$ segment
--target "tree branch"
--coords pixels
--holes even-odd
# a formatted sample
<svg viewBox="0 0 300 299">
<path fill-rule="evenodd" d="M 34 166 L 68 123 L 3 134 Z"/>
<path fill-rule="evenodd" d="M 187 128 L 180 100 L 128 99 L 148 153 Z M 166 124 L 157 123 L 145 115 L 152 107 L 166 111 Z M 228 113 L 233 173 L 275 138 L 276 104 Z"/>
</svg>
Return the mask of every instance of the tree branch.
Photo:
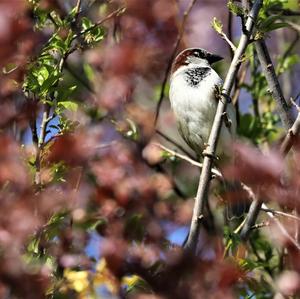
<svg viewBox="0 0 300 299">
<path fill-rule="evenodd" d="M 275 71 L 274 67 L 264 40 L 260 40 L 255 42 L 255 46 L 258 57 L 264 74 L 268 83 L 269 89 L 276 103 L 279 114 L 283 125 L 287 131 L 291 127 L 293 123 L 289 107 L 284 97 L 277 77 Z"/>
<path fill-rule="evenodd" d="M 112 12 L 102 19 L 98 21 L 92 26 L 86 29 L 81 31 L 77 34 L 73 36 L 72 41 L 73 41 L 78 38 L 78 37 L 83 35 L 89 32 L 97 27 L 101 25 L 105 22 L 114 17 L 118 16 L 124 12 L 125 8 L 123 7 L 121 7 Z"/>
<path fill-rule="evenodd" d="M 41 160 L 42 150 L 43 148 L 46 135 L 47 127 L 48 123 L 51 121 L 52 117 L 49 117 L 50 111 L 50 106 L 47 104 L 44 105 L 44 110 L 42 118 L 42 120 L 40 128 L 40 134 L 38 140 L 36 152 L 35 167 L 36 172 L 35 173 L 35 184 L 39 187 L 40 187 L 42 182 L 41 179 Z"/>
<path fill-rule="evenodd" d="M 194 160 L 196 159 L 182 146 L 174 140 L 162 132 L 160 130 L 156 129 L 156 133 L 167 141 L 175 146 L 190 158 Z"/>
<path fill-rule="evenodd" d="M 169 153 L 175 157 L 177 157 L 181 159 L 186 161 L 192 165 L 196 166 L 197 167 L 202 168 L 203 166 L 203 164 L 196 161 L 187 156 L 183 155 L 172 150 L 158 143 L 154 143 L 155 146 L 159 147 L 163 150 Z M 212 174 L 219 178 L 223 180 L 223 177 L 220 171 L 214 168 L 210 171 L 212 171 Z"/>
<path fill-rule="evenodd" d="M 300 218 L 297 216 L 287 213 L 268 208 L 265 204 L 263 204 L 261 210 L 265 212 L 269 212 L 273 214 L 275 216 L 282 216 L 293 219 L 300 222 Z"/>
<path fill-rule="evenodd" d="M 256 220 L 258 216 L 262 205 L 262 201 L 258 198 L 255 197 L 252 202 L 250 206 L 249 211 L 246 216 L 244 224 L 241 231 L 240 236 L 243 241 L 245 241 L 248 239 L 251 229 L 255 224 Z"/>
<path fill-rule="evenodd" d="M 268 211 L 266 212 L 269 217 L 278 227 L 284 236 L 299 250 L 300 250 L 300 246 L 296 241 L 287 231 L 280 221 L 274 216 L 273 212 L 268 212 Z M 261 206 L 266 210 L 269 208 L 264 204 Z"/>
<path fill-rule="evenodd" d="M 221 98 L 218 104 L 217 110 L 206 150 L 207 155 L 205 155 L 203 162 L 203 168 L 200 177 L 197 194 L 194 207 L 189 237 L 185 246 L 186 249 L 195 253 L 198 241 L 199 233 L 203 215 L 203 211 L 205 204 L 205 196 L 207 195 L 208 191 L 211 174 L 211 170 L 213 162 L 213 157 L 215 153 L 222 124 L 223 114 L 226 109 L 227 101 L 240 65 L 242 56 L 244 53 L 249 42 L 249 39 L 251 34 L 259 11 L 262 4 L 262 0 L 256 0 L 250 12 L 246 22 L 246 32 L 243 32 L 238 46 L 236 50 L 224 83 Z"/>
<path fill-rule="evenodd" d="M 297 118 L 293 125 L 291 113 L 289 107 L 284 97 L 271 59 L 266 45 L 264 39 L 259 41 L 255 42 L 255 46 L 258 57 L 263 71 L 267 81 L 271 93 L 276 103 L 279 114 L 283 125 L 288 132 L 281 146 L 280 151 L 285 156 L 291 148 L 294 142 L 296 136 L 300 131 L 300 117 L 299 112 Z M 262 202 L 258 199 L 253 201 L 250 207 L 249 213 L 247 215 L 245 224 L 241 232 L 241 237 L 245 240 L 248 238 L 251 226 L 254 224 L 259 214 L 259 210 L 261 209 Z"/>
<path fill-rule="evenodd" d="M 281 145 L 280 149 L 280 153 L 285 156 L 285 154 L 286 156 L 294 144 L 297 137 L 300 132 L 300 107 L 295 103 L 293 99 L 291 99 L 291 101 L 296 108 L 298 112 L 297 118 L 296 119 L 291 128 L 289 129 L 287 134 Z"/>
<path fill-rule="evenodd" d="M 183 35 L 187 19 L 193 7 L 197 0 L 191 0 L 185 12 L 184 13 L 183 18 L 177 38 L 173 47 L 173 50 L 171 55 L 168 61 L 167 67 L 165 72 L 164 77 L 162 84 L 161 91 L 160 89 L 160 94 L 156 108 L 156 112 L 155 116 L 154 127 L 157 123 L 158 119 L 161 105 L 165 94 L 165 90 L 168 78 L 169 73 L 171 69 L 172 63 L 175 57 L 181 40 Z"/>
<path fill-rule="evenodd" d="M 254 225 L 255 222 L 258 216 L 260 210 L 262 206 L 262 201 L 257 198 L 254 198 L 252 202 L 248 213 L 246 219 L 247 219 L 243 228 L 241 232 L 241 237 L 244 241 L 248 238 L 251 226 Z M 298 115 L 294 123 L 290 129 L 289 129 L 287 134 L 284 140 L 281 145 L 280 149 L 280 153 L 284 156 L 286 156 L 289 151 L 292 147 L 298 134 L 300 133 L 300 112 L 298 109 Z"/>
<path fill-rule="evenodd" d="M 260 208 L 261 209 L 266 212 L 268 216 L 277 226 L 285 237 L 299 250 L 300 250 L 300 246 L 299 245 L 296 241 L 288 232 L 278 219 L 275 216 L 276 214 L 295 219 L 300 222 L 300 218 L 289 214 L 273 210 L 268 208 L 266 204 L 259 200 L 255 195 L 252 189 L 243 183 L 241 183 L 242 187 L 246 192 L 253 203 L 257 203 L 252 205 L 251 204 L 250 210 L 252 206 L 253 208 L 253 212 L 251 213 L 255 213 L 260 210 L 256 210 L 254 208 L 259 202 L 260 204 Z M 249 223 L 248 221 L 247 226 L 249 226 L 248 230 L 243 233 L 248 233 L 248 235 L 254 224 L 250 225 L 250 221 Z M 246 237 L 241 235 L 242 238 Z"/>
</svg>

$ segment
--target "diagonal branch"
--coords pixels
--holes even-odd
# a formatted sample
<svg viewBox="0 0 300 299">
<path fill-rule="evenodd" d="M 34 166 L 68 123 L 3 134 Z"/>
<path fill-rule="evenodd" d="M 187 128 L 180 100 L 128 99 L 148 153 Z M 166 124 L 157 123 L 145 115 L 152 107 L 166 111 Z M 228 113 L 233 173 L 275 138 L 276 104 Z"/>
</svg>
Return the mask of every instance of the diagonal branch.
<svg viewBox="0 0 300 299">
<path fill-rule="evenodd" d="M 52 120 L 53 116 L 49 116 L 50 112 L 50 105 L 46 104 L 44 106 L 44 110 L 42 118 L 42 120 L 40 128 L 40 134 L 38 138 L 36 146 L 38 147 L 36 149 L 35 166 L 36 171 L 35 176 L 35 182 L 36 186 L 40 188 L 42 184 L 41 173 L 41 165 L 42 153 L 47 132 L 47 126 L 51 120 Z"/>
<path fill-rule="evenodd" d="M 292 118 L 289 107 L 283 95 L 272 61 L 268 50 L 264 40 L 260 40 L 255 42 L 255 46 L 258 57 L 264 74 L 268 83 L 269 89 L 276 103 L 278 112 L 284 127 L 287 131 L 291 127 L 293 123 Z"/>
<path fill-rule="evenodd" d="M 276 103 L 279 114 L 283 125 L 288 132 L 281 146 L 280 150 L 283 155 L 286 155 L 291 148 L 294 142 L 296 136 L 300 130 L 300 117 L 299 113 L 296 120 L 293 124 L 289 106 L 284 98 L 283 93 L 281 89 L 279 81 L 276 75 L 275 69 L 271 60 L 270 55 L 264 40 L 260 40 L 255 43 L 256 51 L 263 71 L 265 76 L 268 83 L 269 89 Z M 255 199 L 251 204 L 249 212 L 247 215 L 245 224 L 241 232 L 241 237 L 245 240 L 248 238 L 251 226 L 254 225 L 259 214 L 261 208 L 262 202 L 260 199 Z"/>
<path fill-rule="evenodd" d="M 221 98 L 218 104 L 217 110 L 206 150 L 206 154 L 203 161 L 203 168 L 200 177 L 197 194 L 196 196 L 189 236 L 185 246 L 186 249 L 194 253 L 195 253 L 198 241 L 200 226 L 202 221 L 205 204 L 205 197 L 208 191 L 211 175 L 211 170 L 213 163 L 213 157 L 215 153 L 222 124 L 223 113 L 225 112 L 228 99 L 241 62 L 241 59 L 246 49 L 259 11 L 262 4 L 262 0 L 256 0 L 250 12 L 246 22 L 246 32 L 243 32 L 238 46 L 236 50 L 224 83 Z"/>
<path fill-rule="evenodd" d="M 300 131 L 300 111 L 294 123 L 290 129 L 289 130 L 282 143 L 280 148 L 280 152 L 284 155 L 288 155 L 287 154 L 292 147 L 295 142 L 297 135 L 299 135 Z"/>
<path fill-rule="evenodd" d="M 165 72 L 164 77 L 162 84 L 161 91 L 160 89 L 160 94 L 156 108 L 156 111 L 154 125 L 156 125 L 158 120 L 161 105 L 164 98 L 166 86 L 168 78 L 169 73 L 171 69 L 172 63 L 176 55 L 180 42 L 182 38 L 187 20 L 190 13 L 193 7 L 197 0 L 191 0 L 189 4 L 189 5 L 184 13 L 182 22 L 179 31 L 177 38 L 174 45 L 172 53 L 168 61 L 167 67 Z"/>
<path fill-rule="evenodd" d="M 195 160 L 195 158 L 181 145 L 170 137 L 168 136 L 164 133 L 157 129 L 156 128 L 156 133 L 168 142 L 174 145 L 175 146 L 191 159 Z"/>
<path fill-rule="evenodd" d="M 196 161 L 187 156 L 184 155 L 170 149 L 158 143 L 154 143 L 155 146 L 159 147 L 163 150 L 167 152 L 172 155 L 172 156 L 177 157 L 185 161 L 186 161 L 192 165 L 196 166 L 200 168 L 204 167 L 203 166 L 203 164 Z M 212 174 L 219 178 L 223 180 L 223 177 L 220 171 L 214 168 L 211 169 Z"/>
<path fill-rule="evenodd" d="M 293 99 L 291 99 L 292 102 L 294 106 L 296 106 L 298 113 L 297 117 L 295 121 L 289 130 L 282 143 L 280 149 L 281 154 L 285 156 L 285 154 L 286 156 L 294 144 L 296 139 L 300 132 L 300 107 L 295 103 Z"/>
<path fill-rule="evenodd" d="M 277 226 L 281 232 L 291 243 L 292 244 L 300 251 L 300 247 L 296 240 L 293 238 L 282 224 L 276 217 L 276 215 L 279 215 L 295 219 L 295 220 L 300 221 L 298 217 L 282 212 L 273 210 L 268 208 L 267 204 L 262 203 L 261 206 L 261 210 L 265 211 L 268 216 Z M 244 189 L 253 203 L 258 203 L 259 201 L 256 197 L 252 189 L 243 183 L 241 183 L 242 188 Z M 249 226 L 249 231 L 251 230 L 253 226 Z"/>
<path fill-rule="evenodd" d="M 300 218 L 299 217 L 292 214 L 287 213 L 268 208 L 264 203 L 261 208 L 261 210 L 265 212 L 269 212 L 273 214 L 275 216 L 281 216 L 295 220 L 299 222 L 300 222 Z"/>
<path fill-rule="evenodd" d="M 92 26 L 86 29 L 81 31 L 77 34 L 73 36 L 72 41 L 73 41 L 78 38 L 78 37 L 83 35 L 91 31 L 97 27 L 98 27 L 107 21 L 113 18 L 114 17 L 116 17 L 123 13 L 125 10 L 124 6 L 115 10 L 111 13 L 106 16 L 102 19 L 98 21 Z"/>
</svg>

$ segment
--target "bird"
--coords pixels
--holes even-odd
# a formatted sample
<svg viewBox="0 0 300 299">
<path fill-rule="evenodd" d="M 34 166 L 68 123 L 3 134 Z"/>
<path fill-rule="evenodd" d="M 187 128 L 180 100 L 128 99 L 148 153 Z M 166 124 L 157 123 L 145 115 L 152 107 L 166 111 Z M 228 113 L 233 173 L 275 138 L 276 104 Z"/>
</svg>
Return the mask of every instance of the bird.
<svg viewBox="0 0 300 299">
<path fill-rule="evenodd" d="M 188 145 L 196 154 L 199 160 L 203 159 L 213 124 L 222 87 L 223 81 L 217 72 L 212 68 L 212 64 L 224 59 L 220 56 L 201 48 L 187 48 L 178 54 L 174 60 L 171 67 L 169 96 L 171 107 L 174 112 L 180 134 Z M 223 121 L 218 141 L 215 159 L 219 164 L 230 159 L 234 160 L 232 145 L 235 139 L 237 125 L 235 107 L 229 100 L 226 107 L 226 117 L 227 121 Z M 247 203 L 243 199 L 236 203 L 229 202 L 226 208 L 227 220 L 230 220 L 242 217 L 247 208 Z M 241 189 L 236 182 L 229 182 L 224 179 L 223 186 L 227 192 L 235 192 Z"/>
<path fill-rule="evenodd" d="M 180 134 L 188 145 L 196 154 L 199 159 L 203 157 L 203 153 L 207 146 L 210 133 L 216 112 L 218 103 L 218 90 L 222 89 L 223 81 L 217 72 L 212 68 L 212 64 L 224 59 L 220 56 L 201 48 L 187 48 L 178 54 L 174 60 L 171 67 L 169 97 L 172 109 L 174 113 Z M 232 103 L 227 103 L 226 113 L 228 122 L 223 122 L 216 152 L 218 156 L 230 157 L 230 146 L 236 133 L 236 116 L 235 109 Z"/>
</svg>

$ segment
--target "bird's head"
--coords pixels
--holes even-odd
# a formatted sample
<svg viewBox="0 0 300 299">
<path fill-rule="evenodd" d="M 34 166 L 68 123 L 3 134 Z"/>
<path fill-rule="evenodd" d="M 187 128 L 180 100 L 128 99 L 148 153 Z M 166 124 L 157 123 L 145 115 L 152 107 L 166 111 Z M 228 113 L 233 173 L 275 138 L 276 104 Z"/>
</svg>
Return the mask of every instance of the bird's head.
<svg viewBox="0 0 300 299">
<path fill-rule="evenodd" d="M 173 63 L 172 66 L 171 74 L 172 74 L 182 66 L 197 65 L 206 64 L 210 65 L 214 63 L 223 59 L 223 57 L 217 55 L 209 52 L 201 48 L 187 48 L 178 54 Z"/>
</svg>

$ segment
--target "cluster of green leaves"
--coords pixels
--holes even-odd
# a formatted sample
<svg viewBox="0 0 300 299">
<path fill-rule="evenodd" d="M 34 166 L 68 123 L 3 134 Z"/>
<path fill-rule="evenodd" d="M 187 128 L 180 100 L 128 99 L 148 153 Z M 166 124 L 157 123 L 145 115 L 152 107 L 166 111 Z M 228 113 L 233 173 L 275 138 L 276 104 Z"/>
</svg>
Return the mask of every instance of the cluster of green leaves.
<svg viewBox="0 0 300 299">
<path fill-rule="evenodd" d="M 47 41 L 27 66 L 26 75 L 23 84 L 23 91 L 25 96 L 28 101 L 34 101 L 41 107 L 45 107 L 45 111 L 49 111 L 48 120 L 56 118 L 56 121 L 52 122 L 47 121 L 46 126 L 46 134 L 52 134 L 55 130 L 57 135 L 69 132 L 73 132 L 78 125 L 76 121 L 71 120 L 68 113 L 77 111 L 80 102 L 75 100 L 80 84 L 76 78 L 70 77 L 69 73 L 65 72 L 66 61 L 73 52 L 90 48 L 104 39 L 106 33 L 104 27 L 100 26 L 87 17 L 75 7 L 63 17 L 54 10 L 42 9 L 39 0 L 28 1 L 35 21 L 34 29 L 47 37 Z M 70 216 L 68 211 L 60 211 L 51 217 L 43 229 L 34 236 L 29 243 L 24 258 L 29 264 L 47 265 L 52 272 L 54 281 L 53 286 L 57 286 L 59 282 L 64 280 L 64 273 L 61 273 L 55 257 L 44 248 L 42 244 L 46 243 L 47 245 L 58 242 L 61 232 L 65 227 L 70 225 Z M 50 168 L 51 183 L 64 183 L 67 167 L 63 161 L 57 163 L 53 163 Z M 74 223 L 75 230 L 79 225 L 82 230 L 94 229 L 103 219 L 88 219 L 81 223 Z M 34 174 L 37 171 L 36 166 L 36 161 L 37 157 L 31 157 L 29 161 L 30 167 Z M 89 65 L 85 64 L 85 74 L 89 79 L 93 74 L 92 69 Z M 51 145 L 44 143 L 42 149 L 45 154 Z M 48 294 L 51 298 L 55 298 L 54 290 L 50 289 Z M 38 115 L 35 120 L 35 127 L 38 127 L 39 121 Z M 60 294 L 56 295 L 60 298 Z"/>
<path fill-rule="evenodd" d="M 105 36 L 105 31 L 103 27 L 99 26 L 87 17 L 82 17 L 76 7 L 73 9 L 63 18 L 55 11 L 49 11 L 40 8 L 40 1 L 30 1 L 32 6 L 32 10 L 36 21 L 35 26 L 36 30 L 43 30 L 45 27 L 52 32 L 47 42 L 42 48 L 36 59 L 28 66 L 26 77 L 23 86 L 24 92 L 28 99 L 35 99 L 42 103 L 50 106 L 54 115 L 60 118 L 60 124 L 57 128 L 60 132 L 71 131 L 76 125 L 71 123 L 64 115 L 65 110 L 76 111 L 78 107 L 78 103 L 74 100 L 73 96 L 78 84 L 67 80 L 64 71 L 64 67 L 68 56 L 78 49 L 88 48 L 102 40 Z"/>
</svg>

